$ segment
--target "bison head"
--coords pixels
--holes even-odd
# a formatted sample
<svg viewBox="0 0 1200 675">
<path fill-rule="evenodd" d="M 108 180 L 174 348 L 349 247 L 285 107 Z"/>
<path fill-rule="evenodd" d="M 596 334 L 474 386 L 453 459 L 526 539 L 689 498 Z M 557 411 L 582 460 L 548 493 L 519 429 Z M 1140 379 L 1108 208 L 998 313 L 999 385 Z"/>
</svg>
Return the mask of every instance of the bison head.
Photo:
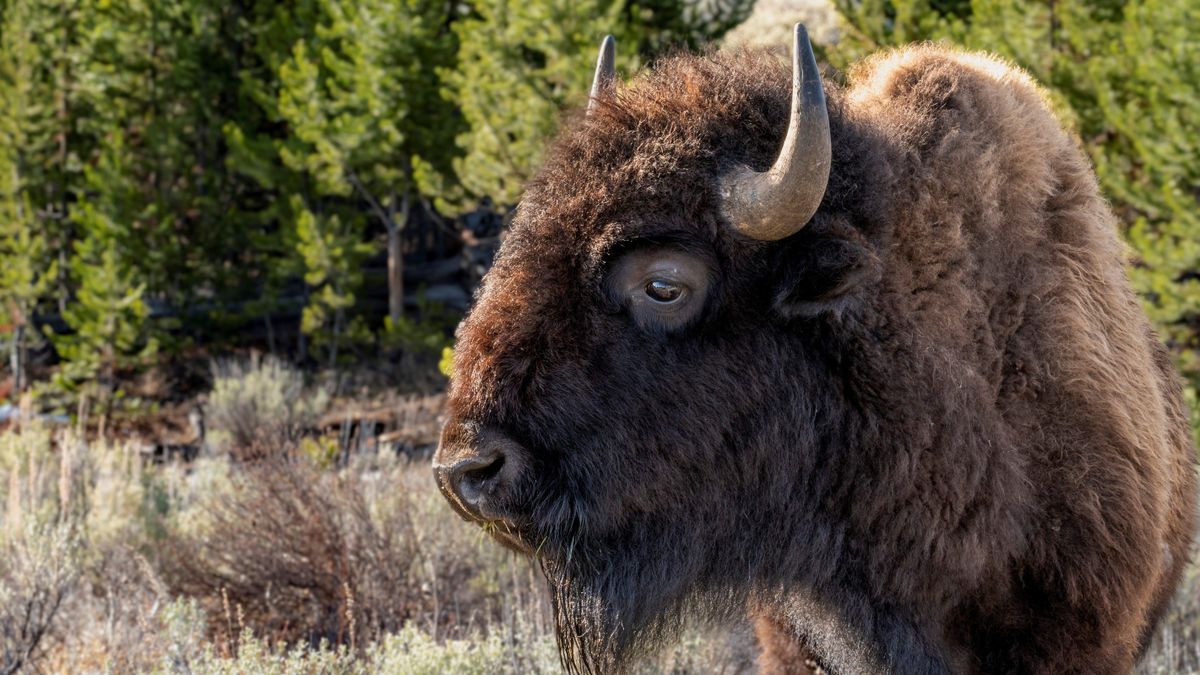
<svg viewBox="0 0 1200 675">
<path fill-rule="evenodd" d="M 785 67 L 765 55 L 672 58 L 617 93 L 611 63 L 611 40 L 602 48 L 591 104 L 554 145 L 541 175 L 528 186 L 503 247 L 459 333 L 448 419 L 434 463 L 437 483 L 458 514 L 487 528 L 502 543 L 539 559 L 551 586 L 564 662 L 574 670 L 611 670 L 671 629 L 682 614 L 719 614 L 821 565 L 814 564 L 827 544 L 841 536 L 825 497 L 843 476 L 832 450 L 845 430 L 840 391 L 846 351 L 829 346 L 878 264 L 861 236 L 863 198 L 851 194 L 870 183 L 866 161 L 830 156 L 860 154 L 838 113 L 835 90 L 828 105 L 808 38 L 797 26 L 791 88 Z"/>
</svg>

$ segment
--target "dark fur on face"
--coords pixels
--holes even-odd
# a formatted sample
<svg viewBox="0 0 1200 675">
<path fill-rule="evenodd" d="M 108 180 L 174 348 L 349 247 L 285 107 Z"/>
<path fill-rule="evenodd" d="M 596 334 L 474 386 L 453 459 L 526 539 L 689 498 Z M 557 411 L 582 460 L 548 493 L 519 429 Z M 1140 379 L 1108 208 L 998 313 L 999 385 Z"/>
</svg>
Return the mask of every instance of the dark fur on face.
<svg viewBox="0 0 1200 675">
<path fill-rule="evenodd" d="M 768 665 L 808 650 L 837 673 L 1128 673 L 1179 579 L 1191 540 L 1194 505 L 1193 451 L 1179 384 L 1125 280 L 1115 226 L 1088 164 L 1025 74 L 992 59 L 925 46 L 884 54 L 857 67 L 845 89 L 827 85 L 833 141 L 833 174 L 821 208 L 805 229 L 780 243 L 750 241 L 734 233 L 720 215 L 718 180 L 740 162 L 761 170 L 771 165 L 787 126 L 790 75 L 773 57 L 753 53 L 676 58 L 637 78 L 591 116 L 572 120 L 522 201 L 510 233 L 459 336 L 442 456 L 472 446 L 475 429 L 492 429 L 510 444 L 505 490 L 493 503 L 501 540 L 538 557 L 552 588 L 564 663 L 573 672 L 611 672 L 671 637 L 684 617 L 719 619 L 752 606 L 762 625 Z M 679 326 L 636 318 L 609 279 L 618 260 L 655 247 L 676 251 L 710 270 L 702 305 Z"/>
</svg>

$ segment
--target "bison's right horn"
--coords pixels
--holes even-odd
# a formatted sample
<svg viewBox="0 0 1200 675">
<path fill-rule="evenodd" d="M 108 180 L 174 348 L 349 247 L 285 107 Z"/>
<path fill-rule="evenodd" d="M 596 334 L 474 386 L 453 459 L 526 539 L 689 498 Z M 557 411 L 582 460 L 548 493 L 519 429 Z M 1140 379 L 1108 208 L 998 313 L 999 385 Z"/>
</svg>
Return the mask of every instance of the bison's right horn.
<svg viewBox="0 0 1200 675">
<path fill-rule="evenodd" d="M 793 92 L 789 125 L 782 148 L 773 166 L 766 173 L 758 173 L 747 167 L 740 167 L 722 180 L 721 191 L 724 214 L 738 232 L 755 239 L 775 241 L 791 235 L 803 228 L 815 213 L 824 196 L 831 164 L 831 143 L 828 113 L 816 60 L 804 26 L 797 23 L 794 30 L 793 63 Z"/>
<path fill-rule="evenodd" d="M 586 114 L 591 115 L 597 106 L 597 102 L 601 99 L 609 99 L 615 92 L 616 77 L 615 66 L 615 38 L 611 35 L 607 35 L 603 40 L 599 52 L 593 82 L 590 93 L 590 98 Z"/>
</svg>

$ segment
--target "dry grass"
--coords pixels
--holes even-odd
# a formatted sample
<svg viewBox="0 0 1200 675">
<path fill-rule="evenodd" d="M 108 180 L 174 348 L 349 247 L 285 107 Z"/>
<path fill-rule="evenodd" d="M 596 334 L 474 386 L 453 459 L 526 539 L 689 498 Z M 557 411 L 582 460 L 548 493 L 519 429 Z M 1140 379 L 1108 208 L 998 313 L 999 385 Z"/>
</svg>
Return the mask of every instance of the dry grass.
<svg viewBox="0 0 1200 675">
<path fill-rule="evenodd" d="M 215 639 L 225 644 L 234 642 L 247 626 L 257 635 L 284 642 L 349 644 L 399 630 L 406 621 L 426 613 L 428 604 L 411 575 L 419 556 L 408 510 L 403 508 L 373 513 L 362 492 L 360 476 L 320 471 L 304 460 L 277 458 L 242 467 L 231 477 L 232 491 L 202 502 L 204 522 L 200 527 L 171 534 L 163 567 L 169 586 L 175 594 L 199 598 L 209 615 L 223 618 L 212 625 Z"/>
<path fill-rule="evenodd" d="M 10 675 L 32 667 L 44 657 L 63 604 L 73 589 L 79 574 L 77 540 L 72 524 L 50 525 L 30 523 L 25 529 L 0 547 L 0 608 L 0 674 Z"/>
<path fill-rule="evenodd" d="M 479 529 L 462 522 L 448 509 L 433 483 L 426 459 L 409 459 L 413 447 L 427 444 L 437 404 L 409 401 L 400 407 L 412 434 L 392 433 L 394 443 L 355 443 L 333 463 L 311 448 L 346 446 L 338 438 L 318 439 L 285 424 L 273 437 L 272 452 L 232 447 L 188 463 L 150 464 L 128 444 L 89 443 L 70 433 L 52 434 L 37 428 L 0 435 L 0 675 L 10 672 L 327 673 L 559 673 L 544 587 L 534 566 L 490 542 Z M 649 673 L 753 673 L 754 646 L 745 625 L 690 632 L 682 643 L 640 669 Z M 1200 673 L 1200 568 L 1193 568 L 1139 675 Z M 228 390 L 286 392 L 290 402 L 321 395 L 294 385 L 287 370 L 274 369 L 286 383 L 260 378 Z M 264 408 L 229 404 L 229 430 L 264 413 Z M 248 433 L 241 442 L 263 443 L 263 437 Z"/>
<path fill-rule="evenodd" d="M 5 672 L 152 672 L 244 672 L 248 660 L 299 659 L 313 666 L 331 658 L 360 672 L 373 672 L 365 665 L 381 659 L 402 671 L 423 672 L 417 662 L 454 663 L 471 658 L 517 664 L 554 654 L 540 583 L 531 565 L 498 549 L 444 507 L 425 462 L 413 462 L 393 453 L 359 456 L 341 469 L 319 469 L 303 455 L 287 454 L 256 462 L 233 460 L 226 454 L 204 457 L 191 464 L 145 465 L 135 450 L 125 445 L 87 444 L 69 434 L 54 436 L 40 430 L 0 435 L 0 658 Z M 404 644 L 412 647 L 413 669 L 404 664 Z"/>
</svg>

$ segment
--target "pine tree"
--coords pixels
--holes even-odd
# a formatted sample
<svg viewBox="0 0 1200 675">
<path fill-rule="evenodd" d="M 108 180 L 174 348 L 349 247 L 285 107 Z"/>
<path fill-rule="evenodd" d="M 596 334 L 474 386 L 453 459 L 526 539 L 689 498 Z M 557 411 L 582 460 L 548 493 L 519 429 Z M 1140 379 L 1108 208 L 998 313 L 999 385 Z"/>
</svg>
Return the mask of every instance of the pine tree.
<svg viewBox="0 0 1200 675">
<path fill-rule="evenodd" d="M 711 3 L 680 2 L 676 0 L 480 0 L 473 3 L 470 17 L 455 24 L 460 44 L 457 70 L 445 72 L 448 91 L 459 107 L 470 128 L 457 141 L 465 156 L 454 162 L 458 177 L 470 198 L 488 197 L 498 204 L 514 204 L 522 187 L 540 165 L 544 142 L 555 133 L 562 108 L 581 104 L 588 96 L 598 45 L 607 33 L 617 37 L 617 71 L 628 74 L 663 51 L 683 45 L 698 48 L 718 38 L 742 20 L 754 6 L 749 0 L 727 0 Z"/>
<path fill-rule="evenodd" d="M 285 165 L 312 178 L 317 194 L 362 204 L 386 233 L 388 261 L 389 318 L 394 324 L 402 318 L 404 301 L 401 232 L 426 187 L 447 164 L 445 156 L 457 127 L 453 111 L 439 94 L 436 71 L 454 57 L 454 44 L 444 26 L 448 19 L 446 3 L 399 0 L 322 0 L 315 32 L 295 45 L 292 59 L 280 66 L 279 114 L 288 124 L 289 136 L 280 151 Z"/>
<path fill-rule="evenodd" d="M 693 51 L 702 49 L 745 21 L 754 9 L 754 0 L 709 0 L 704 2 L 673 0 L 625 0 L 622 24 L 629 29 L 624 38 L 636 40 L 638 53 L 648 57 L 684 46 Z"/>
<path fill-rule="evenodd" d="M 80 72 L 86 11 L 81 0 L 9 0 L 0 19 L 0 86 L 3 90 L 3 132 L 6 136 L 9 214 L 19 213 L 20 224 L 10 214 L 8 227 L 28 230 L 28 241 L 44 255 L 33 263 L 45 278 L 37 298 L 27 297 L 29 311 L 45 300 L 56 300 L 60 312 L 69 298 L 67 259 L 74 229 L 69 214 L 73 191 L 82 183 L 83 158 L 91 152 L 92 144 L 79 122 L 86 114 L 82 100 L 83 84 Z M 24 264 L 19 255 L 10 250 L 8 255 L 0 254 L 0 264 L 10 268 Z"/>
<path fill-rule="evenodd" d="M 566 106 L 581 104 L 588 96 L 597 48 L 604 34 L 618 34 L 618 69 L 628 73 L 639 63 L 634 42 L 620 39 L 623 4 L 610 0 L 482 0 L 473 4 L 474 15 L 454 25 L 460 41 L 458 69 L 445 74 L 448 85 L 470 128 L 458 137 L 458 145 L 466 152 L 455 164 L 457 174 L 468 194 L 474 197 L 488 196 L 498 204 L 513 204 L 539 164 L 544 143 L 555 132 L 558 112 Z"/>
<path fill-rule="evenodd" d="M 12 118 L 0 109 L 0 312 L 7 315 L 11 331 L 9 339 L 9 362 L 16 392 L 23 392 L 28 384 L 28 348 L 38 335 L 31 328 L 35 308 L 47 295 L 56 276 L 56 263 L 49 258 L 47 245 L 32 214 L 32 205 L 22 189 L 19 165 L 12 147 L 17 147 L 22 135 L 11 128 Z M 0 85 L 0 107 L 22 101 L 17 95 L 8 100 L 6 87 Z"/>
<path fill-rule="evenodd" d="M 58 244 L 61 252 L 73 251 L 67 268 L 69 285 L 60 315 L 72 332 L 51 338 L 64 364 L 57 382 L 72 389 L 95 376 L 107 405 L 115 389 L 117 373 L 127 367 L 144 365 L 155 350 L 164 325 L 149 322 L 146 301 L 149 297 L 184 307 L 198 285 L 197 267 L 207 268 L 211 254 L 191 235 L 217 219 L 204 217 L 204 192 L 216 196 L 210 179 L 221 174 L 196 169 L 204 162 L 205 146 L 201 135 L 206 106 L 199 59 L 187 54 L 197 40 L 191 28 L 204 25 L 201 1 L 185 5 L 148 2 L 83 4 L 76 14 L 76 29 L 82 36 L 72 47 L 73 73 L 81 84 L 76 93 L 74 126 L 84 170 L 82 180 L 74 180 L 64 194 L 62 212 L 70 226 L 67 237 Z"/>
<path fill-rule="evenodd" d="M 303 258 L 305 266 L 304 280 L 312 290 L 302 315 L 301 330 L 316 337 L 318 347 L 324 342 L 328 347 L 330 368 L 337 364 L 339 350 L 347 328 L 346 311 L 354 305 L 356 290 L 362 283 L 362 262 L 371 249 L 363 241 L 360 219 L 342 220 L 337 214 L 319 215 L 307 209 L 299 196 L 293 196 L 293 209 L 298 215 L 296 229 L 299 241 L 297 247 Z"/>
<path fill-rule="evenodd" d="M 86 170 L 86 190 L 79 197 L 71 213 L 80 233 L 70 262 L 72 275 L 76 283 L 75 296 L 62 317 L 73 332 L 63 335 L 49 335 L 65 363 L 57 380 L 67 390 L 94 380 L 99 386 L 101 398 L 107 413 L 116 389 L 117 375 L 122 369 L 144 365 L 157 351 L 157 341 L 148 328 L 149 309 L 144 299 L 145 285 L 139 278 L 137 267 L 121 243 L 126 227 L 143 207 L 139 186 L 132 181 L 127 167 L 131 157 L 118 131 L 109 137 L 96 165 Z"/>
<path fill-rule="evenodd" d="M 276 299 L 306 279 L 305 329 L 322 341 L 332 332 L 330 355 L 352 327 L 361 264 L 376 241 L 385 241 L 389 262 L 389 325 L 399 325 L 404 309 L 402 230 L 413 211 L 433 212 L 431 200 L 461 203 L 460 178 L 475 196 L 489 194 L 506 203 L 533 169 L 561 106 L 583 102 L 599 37 L 613 31 L 622 39 L 622 69 L 629 70 L 672 44 L 699 45 L 737 23 L 753 4 L 747 0 L 683 3 L 666 0 L 588 0 L 577 6 L 560 0 L 451 2 L 432 0 L 289 0 L 275 3 L 214 0 L 87 2 L 83 0 L 0 0 L 0 303 L 24 327 L 36 313 L 59 314 L 72 333 L 52 338 L 65 363 L 62 381 L 77 386 L 93 375 L 110 391 L 118 376 L 183 330 L 194 335 L 224 315 L 219 309 L 230 300 L 244 300 L 241 320 L 272 311 Z M 36 335 L 23 328 L 8 354 L 24 384 L 24 351 Z"/>
<path fill-rule="evenodd" d="M 11 327 L 8 359 L 18 393 L 28 386 L 28 348 L 40 337 L 32 327 L 35 311 L 50 297 L 59 280 L 58 265 L 50 244 L 64 241 L 67 232 L 61 219 L 65 209 L 65 185 L 72 175 L 70 100 L 75 92 L 57 88 L 70 80 L 68 56 L 50 50 L 68 46 L 76 13 L 70 4 L 17 0 L 5 4 L 0 15 L 0 314 Z"/>
<path fill-rule="evenodd" d="M 229 39 L 237 18 L 226 16 L 228 3 L 211 0 L 189 0 L 168 3 L 143 0 L 123 3 L 101 3 L 90 17 L 88 55 L 84 65 L 90 82 L 88 128 L 100 140 L 118 131 L 125 140 L 129 159 L 123 166 L 140 190 L 140 207 L 133 212 L 117 241 L 127 257 L 136 264 L 150 295 L 176 306 L 187 307 L 199 296 L 216 296 L 240 272 L 214 263 L 236 258 L 247 240 L 243 228 L 224 216 L 234 192 L 226 167 L 222 127 L 227 116 L 239 113 L 235 65 L 229 55 Z"/>
<path fill-rule="evenodd" d="M 1195 388 L 1200 387 L 1200 45 L 1194 30 L 1200 19 L 1200 7 L 1194 3 L 1148 0 L 1127 4 L 1121 24 L 1100 42 L 1092 44 L 1093 57 L 1081 65 L 1087 72 L 1087 93 L 1096 106 L 1080 116 L 1083 133 L 1107 195 L 1129 227 L 1129 241 L 1138 259 L 1130 272 L 1149 312 Z"/>
<path fill-rule="evenodd" d="M 39 263 L 47 259 L 47 248 L 45 242 L 31 225 L 29 217 L 30 205 L 0 180 L 0 259 L 5 261 L 4 267 L 0 268 L 0 305 L 7 313 L 11 330 L 9 341 L 9 362 L 14 381 L 14 390 L 21 393 L 28 385 L 28 349 L 38 336 L 32 327 L 35 308 L 48 291 L 55 277 L 56 263 L 51 261 L 47 267 Z M 0 171 L 6 171 L 5 160 L 0 158 Z"/>
<path fill-rule="evenodd" d="M 307 265 L 299 226 L 307 205 L 292 197 L 315 194 L 314 182 L 306 173 L 294 171 L 284 164 L 281 151 L 287 140 L 288 125 L 280 111 L 281 69 L 293 58 L 295 45 L 313 34 L 320 15 L 320 0 L 289 0 L 272 3 L 254 3 L 248 6 L 240 21 L 238 70 L 236 79 L 246 106 L 225 122 L 222 129 L 227 149 L 226 165 L 246 186 L 244 197 L 233 204 L 228 218 L 242 224 L 250 233 L 248 247 L 255 255 L 254 267 L 261 272 L 253 285 L 253 300 L 244 304 L 243 317 L 263 319 L 272 351 L 275 347 L 271 314 L 285 307 L 295 279 L 303 280 Z M 302 330 L 297 334 L 296 355 L 302 362 L 308 355 L 308 335 Z"/>
</svg>

